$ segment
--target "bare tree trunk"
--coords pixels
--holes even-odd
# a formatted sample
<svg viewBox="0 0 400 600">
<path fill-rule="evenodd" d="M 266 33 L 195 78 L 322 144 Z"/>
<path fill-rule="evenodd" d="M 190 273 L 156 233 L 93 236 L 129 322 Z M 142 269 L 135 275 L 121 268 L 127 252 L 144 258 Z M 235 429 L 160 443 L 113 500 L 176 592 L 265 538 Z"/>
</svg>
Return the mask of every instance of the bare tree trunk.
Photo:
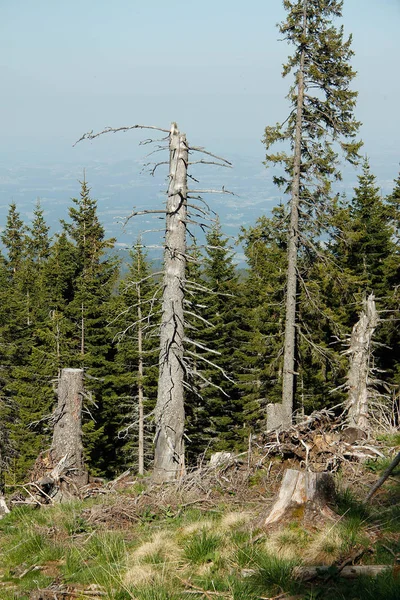
<svg viewBox="0 0 400 600">
<path fill-rule="evenodd" d="M 183 306 L 186 263 L 187 176 L 188 148 L 185 134 L 180 133 L 174 122 L 170 132 L 170 162 L 169 183 L 166 212 L 166 222 L 162 316 L 161 321 L 159 367 L 158 395 L 155 413 L 155 422 L 156 426 L 154 468 L 153 479 L 159 482 L 169 481 L 179 478 L 184 472 L 184 392 L 183 382 L 184 376 L 183 358 L 184 318 Z"/>
<path fill-rule="evenodd" d="M 84 312 L 84 306 L 82 302 L 81 307 L 81 347 L 80 352 L 83 357 L 85 353 L 85 331 Z"/>
<path fill-rule="evenodd" d="M 378 323 L 378 316 L 375 304 L 374 296 L 372 293 L 364 303 L 363 309 L 358 322 L 354 325 L 351 337 L 349 350 L 347 352 L 350 356 L 350 364 L 347 382 L 348 391 L 348 409 L 349 413 L 348 418 L 349 426 L 358 428 L 363 430 L 367 430 L 369 425 L 368 414 L 369 381 L 370 365 L 370 361 L 372 354 L 372 338 L 376 327 Z"/>
<path fill-rule="evenodd" d="M 143 342 L 142 319 L 141 294 L 141 286 L 140 281 L 138 281 L 137 287 L 137 298 L 138 334 L 138 414 L 138 473 L 142 476 L 144 473 L 144 426 L 143 387 Z M 141 271 L 140 259 L 140 255 L 138 251 L 137 258 L 138 280 L 139 280 Z"/>
<path fill-rule="evenodd" d="M 298 89 L 295 139 L 293 171 L 290 211 L 290 224 L 288 240 L 288 261 L 287 272 L 284 356 L 282 390 L 282 400 L 283 428 L 291 425 L 292 421 L 295 375 L 295 355 L 296 321 L 297 279 L 297 270 L 299 235 L 299 212 L 300 190 L 301 154 L 302 132 L 302 121 L 304 105 L 304 68 L 305 54 L 304 49 L 301 54 L 297 85 Z M 304 0 L 303 27 L 306 34 L 306 1 Z"/>
<path fill-rule="evenodd" d="M 62 461 L 64 468 L 76 485 L 85 485 L 88 480 L 88 474 L 84 467 L 82 437 L 82 398 L 84 389 L 83 386 L 83 369 L 68 369 L 62 369 L 58 390 L 58 404 L 55 414 L 55 421 L 52 444 L 50 451 L 50 456 L 53 464 L 58 464 Z"/>
</svg>

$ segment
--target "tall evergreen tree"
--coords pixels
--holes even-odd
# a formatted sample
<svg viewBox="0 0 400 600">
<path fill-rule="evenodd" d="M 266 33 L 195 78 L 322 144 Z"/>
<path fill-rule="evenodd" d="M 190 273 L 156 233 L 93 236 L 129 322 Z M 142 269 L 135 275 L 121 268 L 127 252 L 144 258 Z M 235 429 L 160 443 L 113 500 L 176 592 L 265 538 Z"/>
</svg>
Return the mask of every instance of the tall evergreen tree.
<svg viewBox="0 0 400 600">
<path fill-rule="evenodd" d="M 17 209 L 16 203 L 12 202 L 8 211 L 6 226 L 1 235 L 1 239 L 7 251 L 7 255 L 6 264 L 11 274 L 16 273 L 23 259 L 25 244 L 25 238 L 26 228 Z"/>
<path fill-rule="evenodd" d="M 254 226 L 242 229 L 241 240 L 243 244 L 248 265 L 248 275 L 245 282 L 245 317 L 248 334 L 247 339 L 240 349 L 243 368 L 239 378 L 240 386 L 243 391 L 245 410 L 258 413 L 262 406 L 265 416 L 265 404 L 272 402 L 279 402 L 282 392 L 282 375 L 284 320 L 284 300 L 287 260 L 287 248 L 286 229 L 287 215 L 283 206 L 274 207 L 270 219 L 265 216 L 258 218 Z"/>
<path fill-rule="evenodd" d="M 92 468 L 100 472 L 108 472 L 108 462 L 104 450 L 112 448 L 113 441 L 109 439 L 107 431 L 108 426 L 106 405 L 111 394 L 110 385 L 102 380 L 110 370 L 115 353 L 111 333 L 107 325 L 110 319 L 111 297 L 118 273 L 118 263 L 111 253 L 115 239 L 105 239 L 105 230 L 99 219 L 97 212 L 97 202 L 90 197 L 90 189 L 87 182 L 82 180 L 79 198 L 72 198 L 73 206 L 69 208 L 70 222 L 62 221 L 64 230 L 73 244 L 73 251 L 63 240 L 64 248 L 67 252 L 64 258 L 71 252 L 75 271 L 72 281 L 72 289 L 68 289 L 70 280 L 64 278 L 58 283 L 68 285 L 66 290 L 71 296 L 65 308 L 65 314 L 71 326 L 69 366 L 83 367 L 90 378 L 87 387 L 93 393 L 97 407 L 95 419 L 90 418 L 85 422 L 84 430 L 86 437 L 86 452 L 91 458 Z"/>
<path fill-rule="evenodd" d="M 350 84 L 355 74 L 349 62 L 353 54 L 351 47 L 351 37 L 344 39 L 343 26 L 336 28 L 333 23 L 333 19 L 341 16 L 343 2 L 339 0 L 283 0 L 288 17 L 279 27 L 279 31 L 288 42 L 294 46 L 294 52 L 283 69 L 283 77 L 295 71 L 295 81 L 288 91 L 292 109 L 285 123 L 266 128 L 264 140 L 267 150 L 266 162 L 283 166 L 284 173 L 274 179 L 276 183 L 291 193 L 288 238 L 288 260 L 282 402 L 286 424 L 290 423 L 292 418 L 296 366 L 295 357 L 296 338 L 298 277 L 297 267 L 299 247 L 306 243 L 307 232 L 310 228 L 319 233 L 323 224 L 322 213 L 329 199 L 331 180 L 341 178 L 338 170 L 336 147 L 340 148 L 349 162 L 356 162 L 361 144 L 354 140 L 360 126 L 353 116 L 357 93 L 350 90 Z M 277 141 L 290 145 L 291 152 L 269 153 L 270 149 Z"/>
<path fill-rule="evenodd" d="M 210 362 L 198 361 L 198 366 L 206 380 L 212 383 L 203 387 L 201 393 L 205 403 L 209 422 L 204 438 L 211 442 L 211 448 L 215 450 L 223 450 L 241 447 L 245 433 L 243 426 L 243 415 L 240 392 L 236 383 L 237 364 L 235 360 L 235 353 L 240 342 L 241 318 L 238 278 L 233 260 L 233 252 L 229 245 L 228 240 L 223 234 L 218 220 L 206 237 L 207 243 L 203 274 L 206 286 L 211 291 L 204 294 L 204 318 L 210 325 L 204 324 L 199 341 L 207 350 L 202 353 L 203 359 Z M 201 347 L 198 352 L 193 352 L 194 356 L 201 353 Z"/>
<path fill-rule="evenodd" d="M 158 331 L 161 289 L 156 274 L 152 274 L 152 266 L 139 240 L 130 254 L 129 269 L 119 286 L 119 292 L 115 299 L 113 310 L 114 316 L 110 325 L 116 345 L 116 354 L 113 367 L 112 381 L 114 399 L 107 404 L 110 410 L 107 418 L 110 429 L 114 423 L 115 453 L 115 461 L 116 469 L 135 465 L 141 475 L 149 463 L 152 443 L 150 415 L 155 405 L 157 394 L 157 377 Z"/>
</svg>

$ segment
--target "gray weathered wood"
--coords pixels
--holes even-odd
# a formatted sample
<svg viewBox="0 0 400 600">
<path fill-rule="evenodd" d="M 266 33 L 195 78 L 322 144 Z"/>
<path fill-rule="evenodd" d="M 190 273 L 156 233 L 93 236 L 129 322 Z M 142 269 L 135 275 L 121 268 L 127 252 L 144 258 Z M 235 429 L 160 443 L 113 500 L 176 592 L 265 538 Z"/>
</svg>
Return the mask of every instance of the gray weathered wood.
<svg viewBox="0 0 400 600">
<path fill-rule="evenodd" d="M 316 473 L 308 471 L 300 471 L 292 469 L 286 469 L 283 477 L 278 496 L 264 522 L 265 527 L 282 520 L 292 508 L 306 505 L 308 503 L 312 503 L 322 509 L 325 509 L 327 501 L 334 492 L 334 485 L 331 476 L 327 473 Z M 330 516 L 330 509 L 325 511 L 327 516 Z"/>
<path fill-rule="evenodd" d="M 161 319 L 158 392 L 155 414 L 156 431 L 153 479 L 159 482 L 169 481 L 179 478 L 184 472 L 184 442 L 183 438 L 185 414 L 184 409 L 184 374 L 183 361 L 184 339 L 184 311 L 183 307 L 186 264 L 187 177 L 188 147 L 185 135 L 179 131 L 177 126 L 174 122 L 171 128 L 169 141 L 170 157 L 169 185 L 167 198 L 162 315 Z"/>
<path fill-rule="evenodd" d="M 394 568 L 390 565 L 347 565 L 337 573 L 341 577 L 351 579 L 364 576 L 374 577 L 388 570 Z M 320 576 L 324 576 L 332 572 L 332 566 L 322 565 L 320 566 L 298 566 L 293 569 L 293 576 L 304 581 Z"/>
<path fill-rule="evenodd" d="M 84 465 L 82 438 L 82 399 L 84 390 L 82 369 L 67 369 L 62 369 L 58 389 L 58 404 L 54 416 L 54 428 L 50 456 L 52 463 L 57 466 L 62 465 L 62 470 L 70 476 L 76 485 L 85 485 L 88 480 L 88 475 Z"/>
<path fill-rule="evenodd" d="M 9 513 L 10 511 L 6 503 L 4 496 L 0 493 L 0 519 L 3 518 L 4 515 Z"/>
<path fill-rule="evenodd" d="M 346 385 L 348 389 L 348 422 L 350 427 L 355 427 L 365 431 L 369 428 L 368 409 L 368 401 L 370 393 L 370 363 L 372 355 L 372 341 L 373 335 L 378 323 L 378 314 L 376 309 L 374 296 L 372 293 L 363 304 L 363 309 L 358 322 L 354 325 L 351 336 L 349 349 L 347 352 L 350 358 L 350 363 L 347 381 Z"/>
<path fill-rule="evenodd" d="M 374 485 L 369 492 L 366 498 L 366 503 L 370 500 L 375 493 L 383 484 L 388 478 L 394 470 L 400 463 L 400 451 L 380 478 Z"/>
</svg>

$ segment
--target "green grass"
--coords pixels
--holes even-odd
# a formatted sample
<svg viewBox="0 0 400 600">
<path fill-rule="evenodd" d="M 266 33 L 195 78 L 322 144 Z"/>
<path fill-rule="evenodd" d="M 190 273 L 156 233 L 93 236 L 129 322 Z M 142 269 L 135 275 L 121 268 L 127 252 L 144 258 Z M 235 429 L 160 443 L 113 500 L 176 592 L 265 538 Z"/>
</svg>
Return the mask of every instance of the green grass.
<svg viewBox="0 0 400 600">
<path fill-rule="evenodd" d="M 314 551 L 319 558 L 325 556 L 327 564 L 338 563 L 356 548 L 373 546 L 374 552 L 364 554 L 363 561 L 378 564 L 393 564 L 393 553 L 399 553 L 398 537 L 394 530 L 399 527 L 399 507 L 392 503 L 389 485 L 381 495 L 378 503 L 365 506 L 349 488 L 339 492 L 336 509 L 342 518 L 322 530 L 312 529 L 307 531 L 297 520 L 286 524 L 282 529 L 259 537 L 252 518 L 247 517 L 249 509 L 243 506 L 218 504 L 207 512 L 196 506 L 185 506 L 185 502 L 158 506 L 156 498 L 150 498 L 148 505 L 137 511 L 138 520 L 118 530 L 107 530 L 104 523 L 90 520 L 88 509 L 95 504 L 115 506 L 123 511 L 120 495 L 83 502 L 74 502 L 42 509 L 22 508 L 14 510 L 0 521 L 0 600 L 28 600 L 32 589 L 45 588 L 55 580 L 79 589 L 94 584 L 101 586 L 105 600 L 179 600 L 190 598 L 205 598 L 204 592 L 219 592 L 230 600 L 254 600 L 283 593 L 298 594 L 306 600 L 393 600 L 399 596 L 399 583 L 388 573 L 374 579 L 362 579 L 351 582 L 333 576 L 329 583 L 319 580 L 309 585 L 293 580 L 292 569 Z M 21 574 L 35 564 L 42 568 L 28 572 L 20 579 Z M 368 534 L 374 530 L 374 538 Z"/>
<path fill-rule="evenodd" d="M 211 533 L 204 529 L 189 538 L 184 545 L 184 556 L 187 561 L 196 564 L 202 564 L 208 562 L 215 562 L 218 556 L 217 552 L 222 542 L 220 536 Z"/>
</svg>

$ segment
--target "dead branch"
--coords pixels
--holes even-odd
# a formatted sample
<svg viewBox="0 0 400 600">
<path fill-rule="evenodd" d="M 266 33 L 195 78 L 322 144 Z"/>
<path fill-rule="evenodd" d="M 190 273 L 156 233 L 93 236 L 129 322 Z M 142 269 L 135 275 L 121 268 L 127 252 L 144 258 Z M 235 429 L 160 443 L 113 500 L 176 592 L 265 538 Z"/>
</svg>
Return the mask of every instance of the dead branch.
<svg viewBox="0 0 400 600">
<path fill-rule="evenodd" d="M 368 494 L 365 501 L 368 502 L 370 501 L 372 497 L 388 478 L 400 462 L 400 452 L 399 452 L 379 480 L 375 484 L 371 489 Z"/>
<path fill-rule="evenodd" d="M 104 134 L 111 133 L 116 133 L 122 131 L 124 132 L 135 129 L 149 129 L 161 131 L 169 134 L 169 130 L 168 130 L 154 126 L 150 126 L 137 124 L 132 126 L 125 126 L 117 128 L 107 127 L 102 131 L 94 134 L 92 130 L 82 135 L 73 145 L 74 148 L 80 141 L 86 140 L 92 140 Z"/>
<path fill-rule="evenodd" d="M 206 161 L 202 159 L 201 160 L 195 161 L 191 161 L 187 164 L 190 165 L 203 164 L 210 165 L 214 165 L 227 168 L 232 168 L 232 166 L 230 163 L 228 164 L 212 161 Z"/>
<path fill-rule="evenodd" d="M 222 157 L 220 157 L 210 152 L 205 150 L 204 147 L 200 147 L 190 146 L 188 151 L 192 152 L 192 151 L 201 153 L 205 154 L 225 163 L 230 166 L 232 166 L 232 163 Z"/>
<path fill-rule="evenodd" d="M 205 193 L 222 194 L 226 194 L 236 196 L 236 194 L 235 193 L 225 189 L 223 185 L 222 190 L 208 189 L 198 190 L 194 190 L 192 189 L 188 190 L 188 194 L 198 194 Z"/>
</svg>

